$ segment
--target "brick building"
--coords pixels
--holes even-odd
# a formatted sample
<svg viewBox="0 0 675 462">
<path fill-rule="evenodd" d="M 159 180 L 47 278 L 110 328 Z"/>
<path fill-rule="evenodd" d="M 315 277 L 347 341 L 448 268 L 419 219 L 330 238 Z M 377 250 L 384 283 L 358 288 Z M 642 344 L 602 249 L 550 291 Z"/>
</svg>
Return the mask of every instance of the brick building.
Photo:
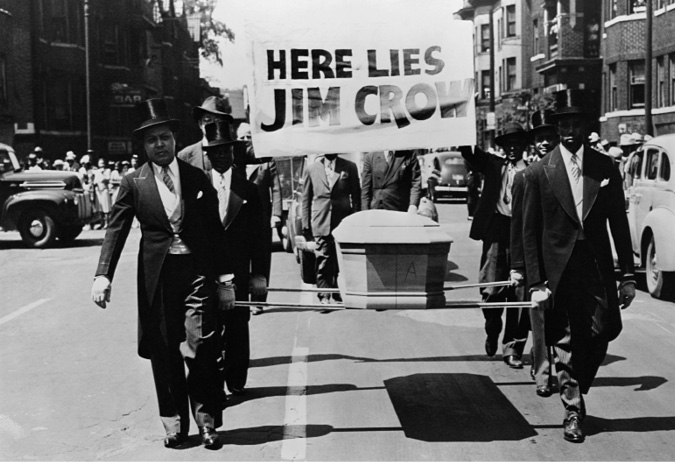
<svg viewBox="0 0 675 462">
<path fill-rule="evenodd" d="M 619 142 L 621 134 L 637 132 L 643 134 L 648 132 L 645 126 L 645 104 L 647 96 L 645 92 L 646 70 L 645 66 L 646 46 L 646 2 L 638 0 L 621 1 L 615 0 L 603 0 L 602 7 L 604 39 L 602 45 L 602 52 L 604 60 L 602 74 L 603 82 L 601 128 L 601 136 L 615 142 Z M 655 135 L 675 132 L 675 0 L 652 0 L 653 13 L 652 56 L 651 68 L 652 74 L 651 96 L 653 129 Z"/>
<path fill-rule="evenodd" d="M 194 29 L 194 22 L 175 7 L 174 0 L 88 0 L 91 114 L 91 146 L 97 155 L 113 159 L 128 158 L 135 150 L 130 135 L 137 122 L 133 108 L 136 102 L 151 97 L 165 97 L 170 103 L 172 115 L 184 123 L 177 140 L 179 146 L 190 144 L 201 136 L 191 117 L 192 107 L 201 103 L 204 92 L 219 92 L 205 84 L 199 77 L 199 31 Z M 86 152 L 88 145 L 86 83 L 85 0 L 0 0 L 0 141 L 14 145 L 20 157 L 24 157 L 37 145 L 42 147 L 47 158 L 63 158 L 66 151 L 73 150 L 79 156 Z"/>
</svg>

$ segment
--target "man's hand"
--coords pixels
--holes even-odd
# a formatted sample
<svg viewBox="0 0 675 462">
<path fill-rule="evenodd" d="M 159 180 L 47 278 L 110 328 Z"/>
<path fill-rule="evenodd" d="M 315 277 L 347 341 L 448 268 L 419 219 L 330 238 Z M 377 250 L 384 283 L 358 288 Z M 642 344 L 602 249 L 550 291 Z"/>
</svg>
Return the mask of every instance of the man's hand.
<svg viewBox="0 0 675 462">
<path fill-rule="evenodd" d="M 250 278 L 249 285 L 249 291 L 253 298 L 259 298 L 263 297 L 267 295 L 267 281 L 265 277 L 261 275 L 254 275 Z"/>
<path fill-rule="evenodd" d="M 112 289 L 110 280 L 104 276 L 97 276 L 94 280 L 91 293 L 92 299 L 99 307 L 105 309 L 111 298 L 111 289 Z"/>
<path fill-rule="evenodd" d="M 512 286 L 517 287 L 523 285 L 524 281 L 524 275 L 521 271 L 517 270 L 511 270 L 510 273 L 510 279 Z"/>
<path fill-rule="evenodd" d="M 551 292 L 546 284 L 541 284 L 534 287 L 531 292 L 531 300 L 533 304 L 535 309 L 545 311 L 551 309 Z"/>
<path fill-rule="evenodd" d="M 218 303 L 219 309 L 224 311 L 233 309 L 235 306 L 235 292 L 236 288 L 235 284 L 231 280 L 226 282 L 222 282 L 217 283 L 217 291 Z"/>
<path fill-rule="evenodd" d="M 631 304 L 636 295 L 636 286 L 635 281 L 630 280 L 621 282 L 618 289 L 619 301 L 619 305 L 621 309 L 628 308 Z"/>
<path fill-rule="evenodd" d="M 408 208 L 407 213 L 417 214 L 418 208 L 417 206 L 411 204 Z"/>
</svg>

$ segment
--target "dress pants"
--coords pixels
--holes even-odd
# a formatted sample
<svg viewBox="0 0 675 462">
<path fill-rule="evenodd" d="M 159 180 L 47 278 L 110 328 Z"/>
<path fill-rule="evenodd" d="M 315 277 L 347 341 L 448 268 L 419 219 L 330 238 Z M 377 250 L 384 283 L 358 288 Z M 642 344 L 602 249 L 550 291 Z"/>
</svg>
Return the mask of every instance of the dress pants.
<svg viewBox="0 0 675 462">
<path fill-rule="evenodd" d="M 151 337 L 151 362 L 161 418 L 167 433 L 189 433 L 189 407 L 198 426 L 217 428 L 221 420 L 221 410 L 217 400 L 217 367 L 216 316 L 213 303 L 214 283 L 200 272 L 192 255 L 168 255 L 162 268 L 152 307 L 152 332 L 148 333 Z M 186 377 L 185 364 L 189 368 Z"/>
<path fill-rule="evenodd" d="M 532 336 L 532 347 L 530 351 L 535 381 L 537 387 L 546 386 L 551 387 L 552 353 L 552 348 L 546 345 L 545 332 L 545 311 L 532 307 L 529 311 Z"/>
<path fill-rule="evenodd" d="M 221 391 L 224 383 L 230 391 L 243 389 L 246 384 L 250 358 L 249 322 L 251 315 L 249 306 L 237 306 L 232 309 L 221 312 L 222 361 L 221 366 Z M 247 291 L 237 290 L 236 301 L 248 301 Z"/>
<path fill-rule="evenodd" d="M 508 280 L 510 276 L 510 256 L 509 252 L 510 236 L 510 217 L 496 213 L 491 222 L 488 234 L 483 241 L 479 279 L 480 283 L 503 281 Z M 488 337 L 492 339 L 497 339 L 503 327 L 502 352 L 503 356 L 513 355 L 519 358 L 522 356 L 529 330 L 529 316 L 525 309 L 518 309 L 512 308 L 506 309 L 505 326 L 502 321 L 502 315 L 505 308 L 485 308 L 483 312 L 485 320 L 485 330 Z M 480 292 L 484 302 L 522 301 L 524 296 L 524 287 L 503 286 L 482 288 Z"/>
<path fill-rule="evenodd" d="M 262 275 L 265 276 L 268 285 L 269 287 L 269 282 L 271 270 L 272 244 L 273 234 L 274 231 L 272 227 L 266 227 L 264 234 L 265 242 L 258 245 L 265 245 L 265 264 Z M 267 302 L 267 293 L 256 297 L 251 295 L 251 301 Z M 263 222 L 267 224 L 271 222 L 271 217 L 266 217 L 265 222 Z"/>
<path fill-rule="evenodd" d="M 588 392 L 608 349 L 608 342 L 604 338 L 593 333 L 593 314 L 597 312 L 599 306 L 607 306 L 607 299 L 605 289 L 594 258 L 585 241 L 578 241 L 563 273 L 555 295 L 553 309 L 546 312 L 546 333 L 547 343 L 553 345 L 556 356 L 556 367 L 561 397 L 565 410 L 565 419 L 576 414 L 582 419 L 586 413 L 583 395 Z"/>
<path fill-rule="evenodd" d="M 337 288 L 338 265 L 336 247 L 334 239 L 331 234 L 326 236 L 315 236 L 316 248 L 315 252 L 316 258 L 316 282 L 317 288 Z M 319 299 L 331 299 L 331 293 L 318 293 Z"/>
</svg>

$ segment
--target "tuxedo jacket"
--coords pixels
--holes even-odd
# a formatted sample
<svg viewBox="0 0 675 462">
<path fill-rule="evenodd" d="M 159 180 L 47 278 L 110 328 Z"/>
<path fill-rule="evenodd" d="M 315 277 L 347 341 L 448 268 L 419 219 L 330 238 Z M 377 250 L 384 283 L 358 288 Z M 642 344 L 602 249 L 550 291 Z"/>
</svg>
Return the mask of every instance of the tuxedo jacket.
<svg viewBox="0 0 675 462">
<path fill-rule="evenodd" d="M 525 263 L 523 245 L 523 208 L 524 184 L 524 179 L 525 169 L 515 173 L 512 188 L 512 212 L 510 234 L 510 261 L 511 269 L 517 270 L 525 272 Z"/>
<path fill-rule="evenodd" d="M 302 223 L 303 229 L 311 229 L 314 236 L 328 236 L 346 216 L 361 210 L 361 194 L 357 167 L 355 163 L 336 156 L 334 172 L 339 176 L 331 188 L 325 170 L 325 158 L 321 157 L 307 168 L 304 175 L 302 194 Z"/>
<path fill-rule="evenodd" d="M 200 141 L 181 150 L 177 155 L 178 159 L 183 160 L 191 165 L 200 169 L 205 172 L 210 171 L 212 167 L 208 157 L 202 147 L 202 139 Z"/>
<path fill-rule="evenodd" d="M 524 172 L 523 221 L 523 248 L 528 286 L 546 283 L 555 297 L 559 283 L 582 229 L 581 223 L 577 213 L 567 172 L 559 145 L 541 160 L 529 166 Z M 582 171 L 583 175 L 583 234 L 597 264 L 607 297 L 606 311 L 593 315 L 603 317 L 601 324 L 607 327 L 605 333 L 610 341 L 622 330 L 614 269 L 614 260 L 609 238 L 608 225 L 611 232 L 618 259 L 619 268 L 624 274 L 633 274 L 634 268 L 629 227 L 627 218 L 621 177 L 611 158 L 586 146 L 584 150 Z"/>
<path fill-rule="evenodd" d="M 391 164 L 387 162 L 384 152 L 368 152 L 363 160 L 362 177 L 361 204 L 363 209 L 381 209 L 407 211 L 410 205 L 418 206 L 420 201 L 421 187 L 421 176 L 419 163 L 413 151 L 395 151 Z"/>
<path fill-rule="evenodd" d="M 486 152 L 477 147 L 474 148 L 473 154 L 470 153 L 471 149 L 464 146 L 461 150 L 462 155 L 471 165 L 472 169 L 480 172 L 484 175 L 484 180 L 482 192 L 475 210 L 472 225 L 470 231 L 470 237 L 475 240 L 484 240 L 490 237 L 491 223 L 497 210 L 497 204 L 502 184 L 503 168 L 508 163 L 507 159 Z"/>
<path fill-rule="evenodd" d="M 135 216 L 139 221 L 142 235 L 138 257 L 138 273 L 137 280 L 139 323 L 139 355 L 145 358 L 150 356 L 149 343 L 143 334 L 149 331 L 150 324 L 157 322 L 151 308 L 165 258 L 168 253 L 174 233 L 161 201 L 153 170 L 149 162 L 122 178 L 116 202 L 112 208 L 109 224 L 102 247 L 96 274 L 105 276 L 112 281 L 127 237 Z M 203 172 L 179 160 L 178 164 L 183 204 L 183 218 L 180 236 L 191 251 L 206 276 L 214 279 L 221 274 L 233 273 L 232 260 L 218 212 L 218 198 L 208 179 Z"/>
</svg>

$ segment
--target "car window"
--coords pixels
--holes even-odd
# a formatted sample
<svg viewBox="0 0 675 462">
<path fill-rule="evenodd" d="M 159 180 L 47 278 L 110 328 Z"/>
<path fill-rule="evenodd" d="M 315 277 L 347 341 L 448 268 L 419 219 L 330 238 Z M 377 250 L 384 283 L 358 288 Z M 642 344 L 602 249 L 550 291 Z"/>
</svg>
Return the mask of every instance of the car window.
<svg viewBox="0 0 675 462">
<path fill-rule="evenodd" d="M 668 155 L 664 152 L 663 151 L 661 158 L 661 164 L 659 178 L 660 180 L 667 181 L 670 179 L 670 169 L 671 171 L 670 163 Z"/>
<path fill-rule="evenodd" d="M 646 168 L 645 172 L 647 179 L 651 180 L 655 180 L 657 178 L 659 162 L 659 155 L 660 153 L 657 149 L 649 148 L 646 151 Z"/>
<path fill-rule="evenodd" d="M 630 159 L 629 171 L 630 175 L 632 175 L 634 179 L 638 179 L 642 178 L 642 169 L 644 153 L 643 151 L 637 151 Z"/>
</svg>

